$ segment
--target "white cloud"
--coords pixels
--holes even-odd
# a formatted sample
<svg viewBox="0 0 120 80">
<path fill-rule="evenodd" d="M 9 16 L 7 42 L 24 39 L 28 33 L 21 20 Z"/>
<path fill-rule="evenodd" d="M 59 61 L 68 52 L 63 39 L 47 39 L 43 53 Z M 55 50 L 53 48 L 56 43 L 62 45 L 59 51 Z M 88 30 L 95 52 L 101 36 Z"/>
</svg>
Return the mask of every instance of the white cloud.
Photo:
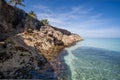
<svg viewBox="0 0 120 80">
<path fill-rule="evenodd" d="M 94 13 L 94 8 L 86 8 L 83 6 L 79 6 L 70 8 L 69 11 L 65 12 L 66 11 L 59 11 L 59 13 L 53 10 L 46 6 L 35 6 L 33 7 L 37 9 L 37 13 L 38 19 L 48 19 L 50 23 L 51 24 L 58 27 L 64 28 L 76 33 L 84 36 L 85 37 L 120 37 L 119 32 L 120 34 L 119 29 L 115 29 L 114 27 L 108 27 L 108 25 L 113 26 L 111 25 L 111 21 L 110 19 L 106 19 L 101 16 L 104 14 L 100 13 Z"/>
<path fill-rule="evenodd" d="M 43 11 L 47 13 L 52 13 L 52 12 L 47 6 L 39 5 L 34 5 L 33 8 L 40 10 L 38 11 Z"/>
<path fill-rule="evenodd" d="M 64 23 L 64 22 L 58 19 L 52 18 L 47 18 L 48 20 L 54 23 L 59 23 L 60 24 Z"/>
<path fill-rule="evenodd" d="M 63 11 L 60 13 L 58 13 L 45 6 L 33 6 L 33 8 L 36 8 L 39 12 L 37 14 L 39 19 L 44 18 L 50 18 L 51 19 L 52 17 L 52 21 L 55 20 L 63 22 L 69 21 L 68 22 L 70 21 L 68 20 L 75 19 L 76 19 L 88 17 L 95 18 L 99 16 L 97 14 L 93 16 L 89 16 L 86 14 L 89 14 L 92 10 L 92 8 L 86 9 L 85 10 L 83 6 L 73 7 L 72 6 L 71 10 L 67 12 L 63 12 Z M 55 22 L 57 21 L 53 21 Z"/>
<path fill-rule="evenodd" d="M 119 37 L 120 39 L 120 30 L 119 32 L 120 28 L 118 29 L 110 28 L 106 28 L 104 29 L 95 29 L 91 30 L 87 29 L 73 29 L 75 30 L 71 29 L 74 31 L 78 31 L 76 32 L 78 33 L 82 36 L 85 37 L 98 38 L 118 38 Z"/>
</svg>

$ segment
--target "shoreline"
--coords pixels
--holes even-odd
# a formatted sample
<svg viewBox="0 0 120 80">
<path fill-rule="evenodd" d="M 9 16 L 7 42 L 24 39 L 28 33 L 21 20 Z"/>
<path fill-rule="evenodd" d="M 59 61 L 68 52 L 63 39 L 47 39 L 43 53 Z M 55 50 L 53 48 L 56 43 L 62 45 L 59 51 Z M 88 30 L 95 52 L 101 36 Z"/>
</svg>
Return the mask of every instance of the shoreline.
<svg viewBox="0 0 120 80">
<path fill-rule="evenodd" d="M 71 75 L 71 72 L 68 65 L 65 63 L 64 57 L 68 55 L 68 52 L 66 50 L 62 50 L 58 55 L 58 56 L 51 61 L 50 62 L 50 63 L 53 67 L 55 75 L 54 74 L 55 78 L 56 78 L 64 80 L 72 80 L 70 79 Z"/>
<path fill-rule="evenodd" d="M 59 79 L 68 80 L 72 80 L 71 75 L 70 67 L 65 63 L 64 57 L 68 55 L 70 53 L 66 52 L 68 51 L 64 49 L 67 48 L 69 48 L 76 45 L 77 43 L 83 41 L 81 40 L 79 41 L 78 41 L 74 43 L 67 47 L 63 47 L 65 48 L 63 49 L 60 51 L 59 52 L 56 57 L 53 58 L 50 62 L 50 63 L 53 67 L 53 68 L 55 71 L 55 76 L 56 78 L 59 77 Z M 63 76 L 63 74 L 64 74 L 64 75 Z"/>
</svg>

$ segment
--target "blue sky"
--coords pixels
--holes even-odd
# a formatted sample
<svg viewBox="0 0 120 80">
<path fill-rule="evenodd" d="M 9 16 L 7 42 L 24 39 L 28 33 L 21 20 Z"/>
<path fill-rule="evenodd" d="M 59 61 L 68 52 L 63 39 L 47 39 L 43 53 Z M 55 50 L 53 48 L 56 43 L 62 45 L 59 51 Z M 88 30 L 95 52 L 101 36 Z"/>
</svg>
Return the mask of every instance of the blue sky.
<svg viewBox="0 0 120 80">
<path fill-rule="evenodd" d="M 50 24 L 55 26 L 58 27 L 69 30 L 70 31 L 80 35 L 83 37 L 94 38 L 120 38 L 120 0 L 33 0 L 24 0 L 25 2 L 26 7 L 19 7 L 21 8 L 28 12 L 32 10 L 36 13 L 39 20 L 48 18 L 47 19 L 49 20 Z"/>
</svg>

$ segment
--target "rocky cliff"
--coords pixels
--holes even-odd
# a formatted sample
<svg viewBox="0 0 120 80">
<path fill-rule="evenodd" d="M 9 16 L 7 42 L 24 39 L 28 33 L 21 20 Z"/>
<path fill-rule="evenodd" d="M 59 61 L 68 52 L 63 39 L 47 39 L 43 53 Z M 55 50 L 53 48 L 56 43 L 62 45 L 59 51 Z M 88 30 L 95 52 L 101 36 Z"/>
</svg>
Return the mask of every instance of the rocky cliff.
<svg viewBox="0 0 120 80">
<path fill-rule="evenodd" d="M 8 5 L 4 0 L 0 0 L 0 79 L 6 78 L 10 79 L 14 78 L 15 79 L 23 79 L 23 78 L 27 79 L 34 78 L 38 78 L 44 80 L 57 80 L 58 78 L 59 77 L 55 76 L 55 69 L 53 64 L 51 64 L 51 61 L 57 56 L 60 51 L 66 47 L 71 45 L 83 39 L 78 35 L 72 33 L 66 30 L 57 28 L 49 25 L 45 26 L 43 23 L 38 20 L 31 17 L 26 13 L 24 11 L 12 6 Z"/>
</svg>

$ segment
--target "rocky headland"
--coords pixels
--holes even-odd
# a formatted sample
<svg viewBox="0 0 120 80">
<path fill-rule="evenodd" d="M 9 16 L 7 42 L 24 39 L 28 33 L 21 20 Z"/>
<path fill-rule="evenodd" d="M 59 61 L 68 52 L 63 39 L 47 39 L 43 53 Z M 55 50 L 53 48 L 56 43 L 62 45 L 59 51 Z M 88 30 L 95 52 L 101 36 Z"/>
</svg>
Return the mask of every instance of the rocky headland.
<svg viewBox="0 0 120 80">
<path fill-rule="evenodd" d="M 55 72 L 57 72 L 55 67 L 61 63 L 59 61 L 55 61 L 57 56 L 59 56 L 60 51 L 64 49 L 65 47 L 70 46 L 79 41 L 83 39 L 79 36 L 80 35 L 74 34 L 66 30 L 57 28 L 50 25 L 45 25 L 40 21 L 32 17 L 31 17 L 24 11 L 15 7 L 8 5 L 4 0 L 0 0 L 0 79 L 29 79 L 33 78 L 33 79 L 50 80 L 56 80 L 60 79 L 56 76 L 55 77 Z"/>
</svg>

